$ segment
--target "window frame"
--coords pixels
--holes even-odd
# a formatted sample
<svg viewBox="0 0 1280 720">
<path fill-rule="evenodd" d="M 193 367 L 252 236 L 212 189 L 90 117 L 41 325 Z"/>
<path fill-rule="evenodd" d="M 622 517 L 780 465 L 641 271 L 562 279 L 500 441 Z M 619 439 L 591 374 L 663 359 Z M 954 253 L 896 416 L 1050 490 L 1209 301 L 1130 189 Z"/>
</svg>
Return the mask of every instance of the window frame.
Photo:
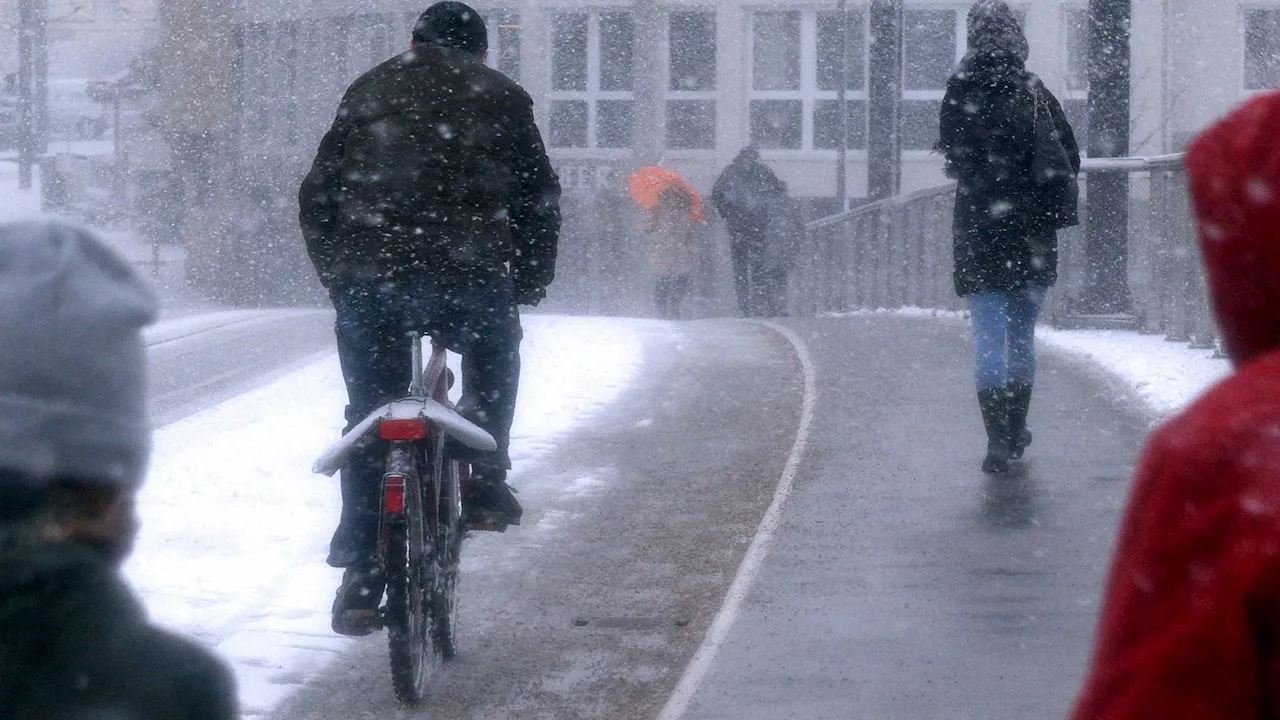
<svg viewBox="0 0 1280 720">
<path fill-rule="evenodd" d="M 1266 87 L 1249 87 L 1249 55 L 1247 42 L 1249 33 L 1249 14 L 1256 12 L 1267 12 L 1276 14 L 1276 22 L 1280 24 L 1280 4 L 1265 4 L 1256 2 L 1242 3 L 1238 6 L 1238 33 L 1240 52 L 1240 85 L 1243 95 L 1249 96 L 1280 89 L 1280 77 L 1276 84 Z"/>
<path fill-rule="evenodd" d="M 802 154 L 809 157 L 836 157 L 840 150 L 815 147 L 815 116 L 819 101 L 838 101 L 839 90 L 821 90 L 818 86 L 817 47 L 818 43 L 817 22 L 819 14 L 835 13 L 839 10 L 834 6 L 787 8 L 756 6 L 748 7 L 747 38 L 747 135 L 751 144 L 756 142 L 749 127 L 752 104 L 757 101 L 781 100 L 801 102 L 801 142 L 799 148 L 760 147 L 761 152 L 773 156 Z M 755 27 L 757 15 L 763 13 L 780 13 L 793 12 L 800 14 L 800 88 L 795 90 L 757 90 L 755 86 Z M 850 3 L 846 12 L 861 14 L 863 36 L 862 51 L 864 72 L 861 89 L 846 89 L 845 96 L 849 102 L 869 103 L 870 21 L 870 4 Z M 865 156 L 867 149 L 850 147 L 846 150 L 850 157 Z"/>
<path fill-rule="evenodd" d="M 663 27 L 660 54 L 664 60 L 660 78 L 663 90 L 662 109 L 662 146 L 669 153 L 681 155 L 712 155 L 719 147 L 718 129 L 719 113 L 718 97 L 720 84 L 719 67 L 721 63 L 719 41 L 720 15 L 717 7 L 712 5 L 668 7 L 663 15 Z M 708 90 L 677 90 L 672 88 L 672 63 L 671 26 L 672 16 L 689 13 L 710 14 L 712 21 L 712 40 L 715 44 L 714 60 L 716 64 L 712 77 L 712 88 Z M 670 103 L 674 101 L 685 101 L 708 102 L 712 106 L 713 129 L 711 146 L 692 148 L 676 148 L 669 144 L 668 124 Z"/>
<path fill-rule="evenodd" d="M 549 59 L 554 55 L 556 17 L 564 15 L 583 15 L 587 17 L 586 90 L 556 90 L 554 62 L 548 62 L 546 71 L 548 82 L 547 105 L 548 111 L 547 141 L 550 149 L 559 152 L 589 152 L 594 155 L 605 154 L 623 156 L 632 152 L 635 141 L 635 97 L 634 82 L 631 90 L 600 90 L 601 70 L 601 16 L 607 14 L 625 14 L 631 16 L 633 32 L 632 72 L 634 78 L 636 57 L 634 50 L 636 45 L 635 13 L 627 7 L 620 6 L 615 8 L 548 8 L 544 11 L 551 22 L 546 39 Z M 598 102 L 619 100 L 632 102 L 632 117 L 631 142 L 629 147 L 601 147 L 598 143 Z M 583 101 L 587 103 L 587 136 L 585 145 L 565 146 L 551 144 L 554 133 L 551 123 L 556 102 Z"/>
</svg>

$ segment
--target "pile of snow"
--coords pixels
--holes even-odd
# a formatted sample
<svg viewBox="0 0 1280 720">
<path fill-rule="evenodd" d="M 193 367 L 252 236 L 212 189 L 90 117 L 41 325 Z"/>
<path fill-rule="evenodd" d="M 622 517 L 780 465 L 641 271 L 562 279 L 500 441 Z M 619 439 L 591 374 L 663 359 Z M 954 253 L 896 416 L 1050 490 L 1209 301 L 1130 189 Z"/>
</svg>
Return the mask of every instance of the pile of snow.
<svg viewBox="0 0 1280 720">
<path fill-rule="evenodd" d="M 1037 332 L 1037 338 L 1054 348 L 1089 360 L 1133 389 L 1145 403 L 1150 414 L 1162 419 L 1183 409 L 1207 389 L 1228 375 L 1231 370 L 1230 362 L 1210 350 L 1190 348 L 1186 343 L 1166 341 L 1162 336 L 1125 331 L 1067 331 L 1041 327 Z"/>
<path fill-rule="evenodd" d="M 309 467 L 322 450 L 341 433 L 345 392 L 336 356 L 329 356 L 268 385 L 156 431 L 153 465 L 139 502 L 143 531 L 126 571 L 159 623 L 199 637 L 231 662 L 237 674 L 246 717 L 265 714 L 348 645 L 329 629 L 329 605 L 341 573 L 324 565 L 328 541 L 340 509 L 337 480 L 310 474 Z M 521 397 L 512 439 L 513 482 L 529 492 L 531 477 L 522 482 L 519 472 L 623 390 L 639 370 L 642 348 L 636 323 L 607 319 L 530 316 L 525 319 Z M 164 325 L 151 332 L 165 335 Z"/>
</svg>

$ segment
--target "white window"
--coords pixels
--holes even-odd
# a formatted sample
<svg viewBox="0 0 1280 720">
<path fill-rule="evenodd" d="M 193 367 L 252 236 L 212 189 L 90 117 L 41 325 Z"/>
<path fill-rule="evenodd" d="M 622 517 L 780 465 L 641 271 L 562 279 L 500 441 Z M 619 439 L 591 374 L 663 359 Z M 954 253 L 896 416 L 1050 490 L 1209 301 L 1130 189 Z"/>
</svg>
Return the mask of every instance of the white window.
<svg viewBox="0 0 1280 720">
<path fill-rule="evenodd" d="M 506 10 L 498 9 L 486 11 L 483 15 L 488 34 L 488 54 L 486 64 L 519 81 L 520 73 L 521 50 L 520 46 L 521 18 L 518 13 Z M 419 17 L 417 12 L 403 15 L 405 30 L 402 35 L 397 31 L 395 35 L 397 45 L 392 48 L 389 57 L 408 49 L 413 30 Z"/>
<path fill-rule="evenodd" d="M 939 115 L 948 80 L 966 49 L 965 13 L 952 9 L 931 9 L 906 9 L 903 14 L 903 100 L 900 110 L 900 138 L 903 150 L 929 150 L 937 141 L 939 134 Z"/>
<path fill-rule="evenodd" d="M 903 150 L 927 151 L 933 147 L 939 137 L 939 116 L 948 80 L 965 54 L 967 47 L 967 6 L 962 8 L 909 8 L 904 11 L 903 44 L 903 101 L 900 109 L 899 130 Z M 1020 24 L 1025 28 L 1027 13 L 1026 6 L 1014 5 L 1013 10 Z"/>
<path fill-rule="evenodd" d="M 1064 95 L 1060 100 L 1073 129 L 1078 137 L 1087 137 L 1089 81 L 1088 72 L 1090 27 L 1087 9 L 1082 7 L 1064 9 L 1065 36 L 1064 41 L 1066 77 L 1066 86 Z"/>
<path fill-rule="evenodd" d="M 634 26 L 631 14 L 627 12 L 561 12 L 552 14 L 552 51 L 549 137 L 551 146 L 562 148 L 630 148 L 632 141 L 634 110 L 633 80 Z"/>
<path fill-rule="evenodd" d="M 518 13 L 497 10 L 485 19 L 489 29 L 489 41 L 488 64 L 516 81 L 520 81 L 521 61 L 521 19 Z"/>
<path fill-rule="evenodd" d="M 1245 90 L 1263 90 L 1280 86 L 1280 9 L 1247 9 L 1244 13 L 1245 55 L 1244 80 Z"/>
<path fill-rule="evenodd" d="M 752 61 L 750 107 L 750 136 L 753 144 L 762 148 L 797 149 L 833 149 L 838 147 L 843 135 L 837 96 L 842 66 L 839 15 L 829 11 L 759 11 L 752 15 Z M 848 148 L 866 148 L 866 73 L 867 31 L 866 12 L 853 8 L 847 14 L 848 48 L 848 69 L 846 81 Z"/>
<path fill-rule="evenodd" d="M 665 111 L 666 147 L 673 149 L 714 149 L 716 138 L 716 14 L 712 11 L 678 11 L 668 15 L 668 72 Z"/>
<path fill-rule="evenodd" d="M 241 114 L 242 142 L 255 151 L 267 154 L 298 145 L 299 98 L 298 49 L 299 23 L 290 21 L 270 24 L 254 23 L 243 25 L 237 34 L 239 85 Z"/>
</svg>

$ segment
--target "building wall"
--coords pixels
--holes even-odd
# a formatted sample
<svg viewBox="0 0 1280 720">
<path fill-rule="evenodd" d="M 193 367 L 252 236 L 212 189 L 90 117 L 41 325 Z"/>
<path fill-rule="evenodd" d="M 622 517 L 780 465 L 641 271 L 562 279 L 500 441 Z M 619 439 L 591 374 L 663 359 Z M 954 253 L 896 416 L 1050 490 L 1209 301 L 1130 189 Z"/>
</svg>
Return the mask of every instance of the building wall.
<svg viewBox="0 0 1280 720">
<path fill-rule="evenodd" d="M 598 0 L 476 0 L 491 30 L 491 62 L 516 76 L 535 98 L 538 120 L 566 189 L 566 203 L 573 208 L 568 243 L 593 248 L 609 245 L 609 263 L 618 268 L 638 261 L 633 250 L 644 245 L 639 215 L 626 196 L 626 174 L 645 164 L 659 162 L 682 172 L 703 192 L 742 147 L 754 142 L 797 197 L 830 198 L 835 190 L 837 153 L 815 147 L 823 136 L 816 111 L 836 96 L 820 77 L 822 29 L 817 13 L 834 11 L 835 1 L 771 0 L 767 4 L 733 1 L 713 4 L 699 0 L 636 0 L 616 5 Z M 242 180 L 227 191 L 257 198 L 259 217 L 290 217 L 292 195 L 346 85 L 362 71 L 406 47 L 412 22 L 425 3 L 420 0 L 253 0 L 226 16 L 229 57 L 211 60 L 168 33 L 177 62 L 171 79 L 176 108 L 194 96 L 203 114 L 218 115 L 200 88 L 225 93 L 227 173 Z M 1245 16 L 1258 8 L 1280 9 L 1280 0 L 1133 0 L 1133 154 L 1154 155 L 1178 150 L 1191 135 L 1252 91 L 1245 87 Z M 907 87 L 904 96 L 904 132 L 914 139 L 902 157 L 904 192 L 944 183 L 940 159 L 927 149 L 936 137 L 936 113 L 946 76 L 964 52 L 964 16 L 971 3 L 952 0 L 905 0 L 909 31 L 920 37 L 906 42 Z M 1077 123 L 1086 117 L 1084 0 L 1029 0 L 1011 3 L 1023 13 L 1032 53 L 1028 64 L 1062 100 Z M 684 68 L 694 83 L 676 90 L 670 81 L 670 59 L 682 45 L 672 41 L 670 19 L 674 13 L 714 11 L 715 73 L 710 87 L 696 62 Z M 685 149 L 668 148 L 667 102 L 714 103 L 714 146 Z M 604 37 L 618 38 L 610 13 L 630 13 L 633 69 L 625 86 L 608 86 Z M 771 147 L 752 131 L 754 102 L 799 102 L 805 113 L 801 126 L 772 125 L 776 143 L 801 147 Z M 779 71 L 780 63 L 790 67 L 787 51 L 756 65 L 756 22 L 797 33 L 798 76 Z M 556 37 L 565 45 L 582 16 L 585 45 L 582 78 L 574 79 L 578 60 L 562 62 L 560 81 L 554 76 Z M 1264 29 L 1264 47 L 1278 57 L 1254 62 L 1254 72 L 1280 83 L 1280 16 Z M 865 140 L 848 151 L 848 195 L 857 199 L 867 194 Z M 630 141 L 603 148 L 615 127 L 599 119 L 630 101 L 635 122 Z M 197 0 L 157 0 L 177 18 Z M 562 122 L 572 104 L 587 108 L 587 123 Z M 862 19 L 862 62 L 866 64 L 866 4 L 849 0 Z M 865 81 L 849 92 L 853 105 L 866 101 Z M 762 46 L 780 47 L 772 30 L 760 34 Z M 950 45 L 932 39 L 951 35 Z M 761 20 L 756 12 L 776 13 Z"/>
</svg>

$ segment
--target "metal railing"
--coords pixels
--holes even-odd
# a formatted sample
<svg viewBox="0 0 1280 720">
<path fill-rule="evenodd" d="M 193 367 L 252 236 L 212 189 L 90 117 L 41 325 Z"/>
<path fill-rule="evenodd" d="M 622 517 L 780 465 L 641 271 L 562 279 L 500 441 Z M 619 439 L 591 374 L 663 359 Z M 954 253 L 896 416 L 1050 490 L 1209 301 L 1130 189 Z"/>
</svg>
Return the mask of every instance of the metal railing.
<svg viewBox="0 0 1280 720">
<path fill-rule="evenodd" d="M 966 307 L 953 290 L 952 221 L 955 185 L 948 184 L 872 203 L 808 224 L 791 287 L 792 314 L 804 315 L 909 307 L 956 310 Z M 1129 251 L 1128 284 L 1133 300 L 1135 321 L 1139 329 L 1206 347 L 1214 345 L 1216 330 L 1207 298 L 1206 284 L 1190 211 L 1183 155 L 1149 158 L 1092 159 L 1083 161 L 1081 203 L 1088 203 L 1088 176 L 1121 172 L 1130 175 Z M 1043 317 L 1052 324 L 1067 325 L 1085 283 L 1084 230 L 1082 226 L 1059 232 L 1059 283 L 1049 295 Z"/>
</svg>

